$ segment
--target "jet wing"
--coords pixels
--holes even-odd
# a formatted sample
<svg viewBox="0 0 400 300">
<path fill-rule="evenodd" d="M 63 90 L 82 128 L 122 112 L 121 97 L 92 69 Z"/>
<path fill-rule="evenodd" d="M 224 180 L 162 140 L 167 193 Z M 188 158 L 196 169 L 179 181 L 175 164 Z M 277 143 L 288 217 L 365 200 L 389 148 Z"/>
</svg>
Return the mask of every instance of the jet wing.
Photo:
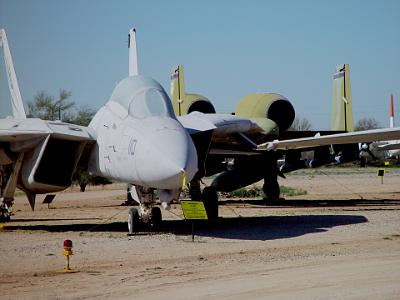
<svg viewBox="0 0 400 300">
<path fill-rule="evenodd" d="M 178 119 L 181 123 L 191 134 L 202 131 L 210 130 L 214 130 L 213 137 L 223 137 L 230 134 L 237 133 L 257 132 L 262 130 L 256 123 L 246 118 L 242 118 L 234 115 L 224 114 L 206 114 L 199 112 L 195 111 L 187 115 L 178 117 Z"/>
<path fill-rule="evenodd" d="M 378 149 L 382 151 L 392 150 L 396 150 L 400 149 L 400 141 L 394 141 L 396 142 L 391 142 L 386 144 L 380 145 L 378 145 Z"/>
<path fill-rule="evenodd" d="M 51 132 L 51 131 L 46 125 L 43 121 L 36 119 L 16 119 L 11 118 L 7 119 L 0 119 L 0 142 L 14 142 L 28 140 L 34 138 L 39 138 L 45 136 Z"/>
<path fill-rule="evenodd" d="M 217 155 L 233 157 L 238 156 L 245 156 L 256 155 L 260 154 L 259 152 L 252 150 L 244 151 L 246 150 L 235 150 L 227 149 L 211 148 L 209 152 L 209 155 Z"/>
<path fill-rule="evenodd" d="M 178 119 L 181 123 L 192 136 L 198 133 L 212 130 L 212 134 L 209 141 L 210 145 L 208 154 L 213 155 L 243 156 L 259 154 L 256 150 L 258 145 L 248 136 L 254 134 L 262 134 L 265 132 L 256 123 L 249 119 L 227 114 L 207 114 L 196 111 L 184 116 L 178 117 Z"/>
<path fill-rule="evenodd" d="M 24 151 L 35 146 L 38 141 L 49 135 L 56 138 L 74 141 L 94 141 L 93 135 L 89 128 L 72 124 L 60 122 L 61 121 L 46 121 L 34 118 L 24 119 L 17 119 L 11 118 L 9 119 L 0 119 L 0 142 L 9 143 L 15 152 Z M 16 150 L 17 148 L 21 150 Z"/>
<path fill-rule="evenodd" d="M 192 113 L 187 115 L 177 117 L 177 118 L 182 125 L 189 133 L 190 134 L 194 134 L 200 132 L 217 129 L 216 128 L 216 126 L 211 122 L 200 115 L 196 113 Z"/>
<path fill-rule="evenodd" d="M 370 142 L 392 140 L 400 140 L 400 126 L 395 128 L 378 129 L 355 132 L 344 133 L 322 136 L 318 133 L 313 137 L 284 140 L 275 140 L 271 142 L 267 142 L 260 145 L 256 148 L 266 150 L 283 150 L 307 148 L 335 144 L 346 144 L 366 142 Z"/>
</svg>

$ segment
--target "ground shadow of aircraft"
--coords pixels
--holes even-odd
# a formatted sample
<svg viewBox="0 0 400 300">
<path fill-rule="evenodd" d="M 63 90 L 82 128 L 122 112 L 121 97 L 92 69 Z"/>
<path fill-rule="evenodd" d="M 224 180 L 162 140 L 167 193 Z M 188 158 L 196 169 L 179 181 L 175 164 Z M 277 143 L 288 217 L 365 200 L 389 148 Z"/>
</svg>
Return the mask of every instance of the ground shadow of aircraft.
<svg viewBox="0 0 400 300">
<path fill-rule="evenodd" d="M 394 199 L 372 199 L 358 198 L 360 199 L 332 200 L 326 200 L 322 199 L 318 200 L 299 199 L 293 200 L 283 200 L 267 201 L 264 199 L 231 199 L 220 201 L 219 206 L 234 204 L 237 205 L 241 203 L 256 206 L 256 208 L 264 207 L 264 208 L 268 209 L 272 207 L 351 207 L 359 205 L 365 206 L 388 205 L 400 205 L 400 200 Z M 395 192 L 392 194 L 400 194 L 400 193 Z"/>
<path fill-rule="evenodd" d="M 101 218 L 97 217 L 89 217 L 85 218 L 37 218 L 17 219 L 9 220 L 10 224 L 15 223 L 34 222 L 45 222 L 64 221 L 75 221 L 94 220 L 102 220 Z M 7 226 L 7 230 L 9 227 L 10 226 Z"/>
<path fill-rule="evenodd" d="M 339 226 L 364 223 L 369 221 L 366 217 L 359 215 L 301 215 L 297 216 L 273 216 L 261 217 L 229 218 L 218 224 L 218 228 L 211 230 L 205 230 L 201 228 L 195 234 L 199 236 L 228 239 L 251 240 L 273 240 L 278 239 L 291 238 L 313 233 L 326 232 L 330 228 Z"/>
<path fill-rule="evenodd" d="M 272 240 L 296 237 L 313 233 L 325 232 L 330 228 L 339 226 L 364 223 L 369 221 L 366 217 L 359 215 L 301 215 L 297 216 L 275 216 L 251 217 L 221 218 L 218 222 L 218 226 L 213 226 L 205 222 L 196 222 L 196 236 L 205 237 L 211 237 L 225 239 L 252 240 Z M 4 230 L 21 230 L 59 232 L 73 231 L 88 232 L 126 232 L 126 222 L 114 222 L 105 224 L 77 224 L 55 225 L 42 225 L 44 224 L 23 226 L 17 225 L 7 225 Z M 155 230 L 148 226 L 144 226 L 138 230 L 137 235 L 143 235 L 161 233 L 170 233 L 181 236 L 191 234 L 191 223 L 184 220 L 165 220 L 161 228 Z"/>
</svg>

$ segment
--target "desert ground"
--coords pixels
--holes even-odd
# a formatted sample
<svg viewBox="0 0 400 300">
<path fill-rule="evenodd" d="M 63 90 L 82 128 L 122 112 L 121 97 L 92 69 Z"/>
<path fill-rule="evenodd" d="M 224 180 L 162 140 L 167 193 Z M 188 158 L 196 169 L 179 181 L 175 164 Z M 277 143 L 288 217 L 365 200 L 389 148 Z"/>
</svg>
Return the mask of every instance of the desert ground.
<svg viewBox="0 0 400 300">
<path fill-rule="evenodd" d="M 32 212 L 23 194 L 16 198 L 12 221 L 3 225 L 0 234 L 0 299 L 249 299 L 400 299 L 400 169 L 388 169 L 382 184 L 374 168 L 360 169 L 325 168 L 294 172 L 279 181 L 281 185 L 308 191 L 303 195 L 286 197 L 292 204 L 266 205 L 259 199 L 221 199 L 220 220 L 213 226 L 196 223 L 194 243 L 191 237 L 191 223 L 184 220 L 180 205 L 174 204 L 170 211 L 163 211 L 163 226 L 157 231 L 144 227 L 132 236 L 128 236 L 126 222 L 129 207 L 120 205 L 126 198 L 126 187 L 122 183 L 103 187 L 90 187 L 82 194 L 74 187 L 60 193 L 49 207 L 41 203 L 43 196 L 38 196 L 36 210 Z M 63 242 L 66 238 L 72 240 L 74 254 L 71 258 L 71 266 L 77 272 L 64 274 Z M 299 201 L 297 205 L 293 205 L 294 200 Z"/>
</svg>

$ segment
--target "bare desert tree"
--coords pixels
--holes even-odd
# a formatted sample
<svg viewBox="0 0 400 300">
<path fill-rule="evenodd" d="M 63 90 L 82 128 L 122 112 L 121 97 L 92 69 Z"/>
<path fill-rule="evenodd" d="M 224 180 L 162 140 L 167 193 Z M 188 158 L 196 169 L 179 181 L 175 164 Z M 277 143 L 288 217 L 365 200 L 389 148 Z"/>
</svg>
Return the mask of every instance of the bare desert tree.
<svg viewBox="0 0 400 300">
<path fill-rule="evenodd" d="M 381 127 L 379 123 L 376 119 L 372 118 L 366 118 L 368 117 L 364 118 L 363 118 L 357 121 L 356 125 L 354 126 L 354 130 L 356 131 L 360 131 L 374 129 L 381 128 Z"/>
<path fill-rule="evenodd" d="M 296 117 L 293 122 L 290 128 L 288 129 L 291 131 L 307 131 L 312 130 L 312 125 L 308 119 L 304 118 L 300 118 Z"/>
</svg>

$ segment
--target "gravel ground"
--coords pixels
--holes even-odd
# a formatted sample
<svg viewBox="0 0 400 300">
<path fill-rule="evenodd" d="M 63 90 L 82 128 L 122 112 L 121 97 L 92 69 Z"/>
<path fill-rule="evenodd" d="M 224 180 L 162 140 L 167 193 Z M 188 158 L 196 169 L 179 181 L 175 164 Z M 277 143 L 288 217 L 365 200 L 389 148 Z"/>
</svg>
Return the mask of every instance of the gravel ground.
<svg viewBox="0 0 400 300">
<path fill-rule="evenodd" d="M 333 207 L 317 205 L 309 207 L 265 207 L 258 201 L 223 201 L 220 210 L 221 220 L 213 227 L 197 223 L 195 241 L 191 241 L 191 225 L 183 220 L 179 205 L 174 205 L 170 211 L 163 211 L 164 226 L 158 233 L 145 228 L 135 236 L 127 236 L 125 223 L 128 207 L 118 206 L 125 198 L 125 185 L 114 185 L 103 188 L 92 188 L 81 194 L 74 188 L 61 193 L 49 209 L 39 201 L 35 212 L 31 212 L 23 196 L 17 198 L 12 222 L 6 224 L 0 235 L 0 274 L 1 299 L 133 299 L 400 299 L 400 205 L 366 205 Z M 304 200 L 389 199 L 400 200 L 400 173 L 389 169 L 382 185 L 374 170 L 319 169 L 293 173 L 279 183 L 283 185 L 307 190 L 308 194 L 290 198 Z M 77 273 L 63 273 L 64 259 L 61 246 L 66 238 L 74 242 L 74 253 L 70 263 Z"/>
</svg>

